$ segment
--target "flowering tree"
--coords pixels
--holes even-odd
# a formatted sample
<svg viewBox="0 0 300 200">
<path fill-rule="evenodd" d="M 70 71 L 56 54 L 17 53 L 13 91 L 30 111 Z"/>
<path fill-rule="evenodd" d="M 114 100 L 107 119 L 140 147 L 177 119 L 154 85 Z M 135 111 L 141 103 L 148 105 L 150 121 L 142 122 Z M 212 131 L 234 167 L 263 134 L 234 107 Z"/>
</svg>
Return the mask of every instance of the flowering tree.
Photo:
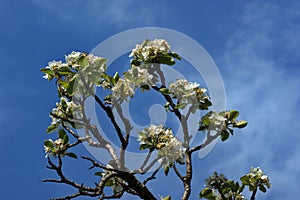
<svg viewBox="0 0 300 200">
<path fill-rule="evenodd" d="M 206 90 L 197 83 L 190 82 L 185 79 L 179 79 L 167 85 L 161 65 L 173 66 L 176 60 L 181 60 L 180 56 L 171 50 L 170 46 L 165 40 L 156 39 L 152 41 L 146 40 L 135 47 L 130 54 L 131 60 L 131 68 L 121 75 L 117 72 L 111 76 L 107 71 L 107 59 L 90 54 L 78 52 L 73 52 L 65 57 L 65 62 L 57 61 L 49 62 L 48 66 L 40 70 L 45 74 L 44 78 L 50 81 L 55 80 L 60 100 L 50 113 L 52 121 L 46 133 L 58 132 L 58 136 L 55 140 L 47 139 L 44 144 L 49 169 L 53 170 L 58 174 L 58 179 L 47 179 L 43 182 L 64 183 L 76 189 L 76 193 L 58 199 L 71 199 L 81 196 L 97 197 L 103 199 L 121 198 L 125 192 L 147 200 L 162 199 L 171 199 L 171 196 L 159 197 L 152 193 L 147 183 L 155 179 L 159 170 L 163 169 L 167 176 L 169 170 L 173 170 L 184 187 L 181 199 L 185 200 L 189 199 L 191 192 L 191 182 L 193 175 L 193 165 L 192 154 L 204 148 L 219 137 L 224 141 L 234 134 L 234 128 L 244 128 L 248 122 L 236 120 L 240 112 L 234 110 L 218 112 L 209 110 L 212 105 L 209 95 Z M 178 138 L 174 135 L 172 127 L 168 127 L 164 124 L 153 124 L 137 132 L 139 145 L 138 151 L 147 152 L 142 162 L 133 169 L 128 167 L 126 160 L 126 154 L 133 138 L 132 133 L 133 128 L 130 122 L 123 113 L 122 103 L 130 101 L 139 89 L 143 92 L 152 91 L 160 94 L 165 103 L 164 105 L 165 111 L 174 114 L 182 128 L 182 137 Z M 241 177 L 241 183 L 229 180 L 224 175 L 216 173 L 207 179 L 207 186 L 199 193 L 199 198 L 212 199 L 245 199 L 243 192 L 246 187 L 253 193 L 250 199 L 254 199 L 258 190 L 264 192 L 271 186 L 268 178 L 260 168 L 252 168 L 249 173 Z M 63 172 L 63 160 L 66 156 L 77 159 L 77 155 L 71 151 L 74 146 L 85 144 L 92 148 L 105 150 L 111 158 L 108 163 L 99 162 L 89 156 L 81 156 L 81 158 L 91 163 L 91 168 L 99 168 L 94 177 L 99 181 L 93 186 L 76 183 L 67 177 Z M 93 98 L 101 110 L 109 120 L 113 128 L 110 134 L 114 134 L 120 143 L 118 153 L 114 146 L 88 116 L 88 112 L 85 106 L 89 98 Z M 188 122 L 190 115 L 199 111 L 206 111 L 206 114 L 199 118 L 198 134 L 206 134 L 206 138 L 202 143 L 192 146 L 191 141 L 192 136 L 189 131 Z M 120 118 L 124 131 L 121 127 L 116 117 Z M 100 89 L 100 95 L 95 91 Z M 79 130 L 84 134 L 78 134 Z"/>
</svg>

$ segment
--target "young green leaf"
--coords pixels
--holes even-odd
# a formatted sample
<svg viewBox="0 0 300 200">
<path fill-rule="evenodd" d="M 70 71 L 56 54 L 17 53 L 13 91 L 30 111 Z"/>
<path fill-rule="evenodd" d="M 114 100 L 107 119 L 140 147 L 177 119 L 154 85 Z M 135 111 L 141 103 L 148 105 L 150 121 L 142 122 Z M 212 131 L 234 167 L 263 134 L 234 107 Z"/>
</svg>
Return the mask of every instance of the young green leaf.
<svg viewBox="0 0 300 200">
<path fill-rule="evenodd" d="M 164 172 L 166 176 L 167 176 L 169 172 L 169 168 L 171 168 L 169 166 L 165 166 L 164 168 Z"/>
<path fill-rule="evenodd" d="M 58 73 L 62 75 L 72 74 L 73 73 L 69 66 L 63 66 L 58 69 Z"/>
<path fill-rule="evenodd" d="M 228 115 L 228 120 L 230 121 L 234 120 L 239 116 L 239 112 L 235 110 L 231 110 Z"/>
<path fill-rule="evenodd" d="M 228 130 L 223 130 L 221 133 L 221 141 L 223 141 L 223 142 L 227 140 L 228 139 L 230 134 L 226 131 Z"/>
<path fill-rule="evenodd" d="M 103 172 L 97 172 L 93 175 L 100 176 L 102 177 L 103 176 Z"/>
<path fill-rule="evenodd" d="M 50 140 L 45 140 L 44 142 L 44 146 L 49 147 L 47 148 L 53 149 L 54 147 L 54 145 L 52 141 Z"/>
<path fill-rule="evenodd" d="M 164 95 L 168 95 L 173 93 L 167 88 L 161 88 L 159 91 Z"/>
<path fill-rule="evenodd" d="M 177 53 L 171 52 L 173 53 L 169 53 L 170 56 L 176 59 L 181 60 L 181 58 Z"/>
<path fill-rule="evenodd" d="M 264 193 L 266 192 L 266 188 L 262 185 L 259 185 L 259 190 Z"/>
<path fill-rule="evenodd" d="M 247 126 L 248 122 L 246 121 L 238 121 L 240 122 L 236 122 L 234 125 L 234 127 L 241 128 L 243 128 Z"/>
<path fill-rule="evenodd" d="M 150 86 L 148 85 L 142 85 L 139 87 L 143 90 L 142 91 L 146 90 L 150 90 Z"/>
<path fill-rule="evenodd" d="M 148 148 L 148 144 L 141 144 L 139 148 L 140 150 L 144 150 Z"/>
<path fill-rule="evenodd" d="M 202 190 L 199 195 L 199 198 L 204 198 L 210 200 L 217 200 L 217 197 L 215 197 L 213 189 L 207 188 L 206 188 Z"/>
<path fill-rule="evenodd" d="M 169 196 L 163 197 L 161 197 L 161 200 L 172 200 L 170 194 Z"/>
<path fill-rule="evenodd" d="M 51 133 L 55 131 L 58 127 L 59 126 L 56 122 L 56 124 L 52 124 L 49 126 L 48 127 L 46 131 L 47 133 Z"/>
<path fill-rule="evenodd" d="M 77 76 L 74 76 L 69 82 L 66 88 L 68 95 L 73 96 L 74 92 L 74 87 L 75 81 Z"/>
<path fill-rule="evenodd" d="M 65 137 L 66 133 L 67 132 L 63 129 L 59 129 L 61 130 L 58 130 L 58 137 L 62 139 Z"/>
<path fill-rule="evenodd" d="M 77 155 L 75 153 L 69 152 L 64 155 L 71 157 L 72 158 L 78 159 Z"/>
<path fill-rule="evenodd" d="M 245 175 L 241 177 L 240 180 L 241 180 L 243 185 L 250 185 L 250 183 L 251 183 L 248 175 Z"/>
</svg>

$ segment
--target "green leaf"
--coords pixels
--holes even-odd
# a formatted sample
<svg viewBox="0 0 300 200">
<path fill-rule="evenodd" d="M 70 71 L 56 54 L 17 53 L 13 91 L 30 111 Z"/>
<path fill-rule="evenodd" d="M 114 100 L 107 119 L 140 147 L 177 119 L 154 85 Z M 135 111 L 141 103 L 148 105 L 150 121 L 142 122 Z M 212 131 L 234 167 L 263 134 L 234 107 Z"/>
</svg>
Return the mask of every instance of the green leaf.
<svg viewBox="0 0 300 200">
<path fill-rule="evenodd" d="M 116 194 L 122 191 L 123 189 L 124 188 L 120 185 L 115 185 L 115 187 L 113 189 L 114 194 Z"/>
<path fill-rule="evenodd" d="M 114 186 L 115 184 L 113 180 L 114 179 L 110 179 L 106 181 L 105 186 Z"/>
<path fill-rule="evenodd" d="M 202 117 L 202 124 L 208 127 L 210 125 L 210 121 L 208 117 L 204 117 L 203 119 Z"/>
<path fill-rule="evenodd" d="M 113 78 L 115 81 L 117 83 L 120 77 L 119 78 L 119 74 L 120 73 L 116 72 L 113 77 Z"/>
<path fill-rule="evenodd" d="M 161 88 L 159 91 L 164 95 L 168 95 L 173 93 L 167 88 Z"/>
<path fill-rule="evenodd" d="M 163 64 L 165 64 L 171 66 L 175 64 L 175 62 L 173 58 L 167 53 L 163 53 L 158 55 L 157 54 L 157 59 L 158 63 Z"/>
<path fill-rule="evenodd" d="M 201 125 L 198 129 L 198 131 L 204 131 L 206 128 L 206 126 Z"/>
<path fill-rule="evenodd" d="M 55 123 L 57 124 L 52 124 L 47 128 L 46 132 L 48 133 L 52 133 L 53 132 L 58 128 L 59 124 Z"/>
<path fill-rule="evenodd" d="M 170 56 L 176 59 L 181 60 L 181 58 L 177 53 L 171 52 L 173 53 L 169 53 Z"/>
<path fill-rule="evenodd" d="M 137 78 L 138 76 L 138 70 L 135 66 L 133 69 L 132 67 L 132 73 L 133 77 Z"/>
<path fill-rule="evenodd" d="M 48 74 L 51 75 L 49 74 L 54 75 L 53 71 L 49 68 L 43 68 L 41 69 L 40 70 L 40 71 L 46 74 Z"/>
<path fill-rule="evenodd" d="M 54 147 L 54 145 L 52 141 L 50 140 L 45 140 L 44 142 L 44 146 L 49 147 L 47 148 L 53 149 Z"/>
<path fill-rule="evenodd" d="M 234 125 L 234 127 L 241 128 L 243 128 L 247 126 L 248 122 L 246 121 L 238 121 L 240 122 L 236 122 Z"/>
<path fill-rule="evenodd" d="M 175 108 L 176 109 L 183 109 L 188 105 L 185 103 L 180 103 L 176 105 Z"/>
<path fill-rule="evenodd" d="M 205 99 L 204 102 L 205 103 L 200 103 L 199 105 L 199 109 L 202 110 L 208 110 L 208 106 L 209 108 L 212 104 L 212 103 L 209 99 Z"/>
<path fill-rule="evenodd" d="M 180 164 L 181 165 L 185 164 L 185 160 L 182 156 L 182 158 L 176 160 L 176 162 Z"/>
<path fill-rule="evenodd" d="M 131 64 L 135 66 L 139 66 L 140 64 L 140 62 L 136 60 L 133 60 L 132 59 Z"/>
<path fill-rule="evenodd" d="M 169 168 L 171 168 L 169 166 L 165 166 L 164 168 L 164 172 L 166 176 L 167 176 L 169 172 Z"/>
<path fill-rule="evenodd" d="M 68 144 L 69 140 L 68 134 L 67 136 L 66 134 L 63 138 L 63 143 L 64 145 Z"/>
<path fill-rule="evenodd" d="M 93 175 L 100 176 L 102 177 L 103 173 L 104 172 L 97 172 Z"/>
<path fill-rule="evenodd" d="M 148 148 L 148 144 L 141 144 L 139 148 L 140 150 L 144 150 Z"/>
<path fill-rule="evenodd" d="M 112 100 L 112 94 L 108 94 L 110 95 L 107 95 L 104 99 L 105 102 L 111 102 Z"/>
<path fill-rule="evenodd" d="M 89 59 L 85 57 L 82 57 L 78 59 L 78 64 L 84 67 L 87 65 L 88 65 L 89 61 Z"/>
<path fill-rule="evenodd" d="M 142 85 L 139 87 L 143 90 L 142 91 L 146 90 L 150 90 L 150 86 L 148 85 Z"/>
<path fill-rule="evenodd" d="M 234 120 L 239 116 L 239 112 L 235 110 L 231 110 L 228 115 L 228 120 L 230 121 Z"/>
<path fill-rule="evenodd" d="M 63 111 L 66 111 L 68 107 L 67 103 L 65 99 L 61 99 L 61 102 L 60 103 L 62 107 Z"/>
<path fill-rule="evenodd" d="M 266 192 L 266 188 L 262 185 L 259 185 L 259 190 L 264 193 Z"/>
<path fill-rule="evenodd" d="M 169 196 L 163 197 L 161 197 L 161 200 L 172 200 L 170 194 Z"/>
<path fill-rule="evenodd" d="M 66 133 L 67 132 L 63 129 L 60 129 L 58 132 L 58 136 L 61 140 L 62 139 L 65 137 Z"/>
<path fill-rule="evenodd" d="M 77 155 L 75 153 L 69 152 L 64 155 L 71 157 L 72 158 L 78 159 Z"/>
<path fill-rule="evenodd" d="M 122 74 L 124 75 L 122 76 L 126 79 L 127 79 L 131 81 L 133 81 L 133 79 L 131 75 L 132 74 L 130 74 L 126 72 Z"/>
<path fill-rule="evenodd" d="M 101 78 L 102 78 L 107 81 L 109 81 L 109 75 L 105 74 L 107 73 L 103 73 L 101 74 Z"/>
<path fill-rule="evenodd" d="M 78 76 L 74 76 L 69 82 L 66 88 L 68 94 L 71 96 L 74 94 L 74 87 L 75 81 L 77 77 Z"/>
<path fill-rule="evenodd" d="M 69 66 L 63 66 L 58 69 L 58 73 L 62 75 L 72 74 L 73 72 L 70 68 Z"/>
<path fill-rule="evenodd" d="M 209 188 L 206 188 L 202 190 L 199 195 L 199 198 L 204 198 L 210 200 L 214 200 L 218 199 L 214 196 L 214 194 L 213 190 Z"/>
<path fill-rule="evenodd" d="M 67 135 L 65 130 L 64 129 L 60 129 L 58 132 L 58 137 L 63 140 L 63 144 L 65 145 L 69 142 L 69 138 L 68 135 Z"/>
<path fill-rule="evenodd" d="M 243 185 L 250 185 L 251 183 L 250 179 L 248 175 L 245 175 L 241 177 L 240 180 L 241 180 Z"/>
<path fill-rule="evenodd" d="M 221 133 L 221 141 L 223 141 L 223 142 L 227 140 L 228 139 L 230 134 L 225 130 L 224 129 Z"/>
<path fill-rule="evenodd" d="M 66 89 L 67 88 L 69 83 L 64 81 L 61 79 L 60 78 L 57 82 L 58 84 L 62 86 L 62 87 Z"/>
</svg>

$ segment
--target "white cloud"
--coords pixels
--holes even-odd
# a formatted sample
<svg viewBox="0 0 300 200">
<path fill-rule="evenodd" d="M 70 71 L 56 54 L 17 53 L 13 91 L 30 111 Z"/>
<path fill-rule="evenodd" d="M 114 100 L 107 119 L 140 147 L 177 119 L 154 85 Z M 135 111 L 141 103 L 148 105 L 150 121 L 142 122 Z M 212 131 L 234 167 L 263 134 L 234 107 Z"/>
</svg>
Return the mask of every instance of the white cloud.
<svg viewBox="0 0 300 200">
<path fill-rule="evenodd" d="M 296 19 L 299 19 L 299 8 L 290 1 L 287 9 L 282 5 L 269 1 L 265 2 L 258 2 L 254 1 L 245 5 L 244 10 L 244 14 L 241 18 L 241 26 L 230 39 L 221 62 L 226 72 L 226 76 L 224 77 L 227 93 L 229 108 L 238 108 L 241 112 L 241 118 L 246 118 L 249 122 L 249 127 L 244 131 L 240 131 L 243 135 L 234 139 L 228 144 L 229 148 L 236 150 L 235 154 L 224 163 L 220 164 L 225 174 L 226 170 L 233 175 L 232 166 L 240 166 L 248 163 L 261 165 L 262 168 L 266 168 L 271 177 L 273 184 L 273 188 L 270 194 L 278 199 L 296 199 L 297 191 L 292 189 L 300 185 L 299 174 L 299 170 L 295 167 L 300 165 L 299 147 L 300 137 L 299 131 L 300 129 L 299 117 L 300 103 L 300 78 L 299 62 L 300 42 L 299 33 L 300 27 Z M 284 187 L 286 192 L 281 192 Z"/>
<path fill-rule="evenodd" d="M 57 19 L 67 23 L 73 22 L 76 29 L 84 28 L 86 27 L 76 27 L 76 20 L 82 22 L 77 24 L 83 24 L 92 25 L 96 27 L 101 27 L 104 25 L 111 25 L 119 27 L 122 27 L 130 25 L 143 25 L 145 26 L 152 22 L 159 12 L 155 16 L 148 13 L 152 11 L 149 11 L 145 6 L 139 6 L 139 3 L 132 0 L 123 1 L 121 0 L 110 1 L 106 0 L 102 1 L 95 0 L 85 1 L 51 1 L 35 0 L 31 0 L 33 4 L 43 11 L 52 16 L 56 17 Z M 41 22 L 44 19 L 40 19 Z"/>
</svg>

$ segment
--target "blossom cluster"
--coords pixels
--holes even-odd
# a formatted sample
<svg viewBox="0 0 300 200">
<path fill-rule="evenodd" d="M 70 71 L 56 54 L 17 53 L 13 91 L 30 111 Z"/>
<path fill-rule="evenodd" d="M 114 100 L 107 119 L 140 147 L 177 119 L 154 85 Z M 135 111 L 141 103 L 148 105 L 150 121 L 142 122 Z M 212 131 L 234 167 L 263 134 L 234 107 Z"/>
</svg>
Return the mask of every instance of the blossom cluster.
<svg viewBox="0 0 300 200">
<path fill-rule="evenodd" d="M 250 178 L 254 178 L 258 179 L 262 182 L 264 183 L 268 183 L 269 185 L 269 179 L 267 175 L 265 173 L 264 175 L 263 169 L 262 171 L 259 167 L 255 168 L 252 167 L 249 174 L 248 174 Z"/>
<path fill-rule="evenodd" d="M 47 66 L 40 70 L 46 74 L 42 77 L 50 81 L 54 78 L 57 78 L 60 90 L 64 92 L 69 92 L 70 97 L 73 90 L 75 79 L 79 85 L 78 86 L 84 85 L 82 81 L 86 83 L 92 83 L 97 85 L 100 83 L 101 75 L 105 72 L 107 68 L 106 64 L 107 60 L 101 57 L 92 54 L 88 54 L 80 52 L 73 51 L 68 55 L 65 56 L 65 62 L 57 61 L 53 61 L 49 62 Z M 80 77 L 80 79 L 77 78 Z"/>
<path fill-rule="evenodd" d="M 140 149 L 144 149 L 149 148 L 150 151 L 157 150 L 158 150 L 158 156 L 163 158 L 161 160 L 165 166 L 168 166 L 172 164 L 176 161 L 181 162 L 185 162 L 183 161 L 184 157 L 184 148 L 182 148 L 182 144 L 174 135 L 171 129 L 164 128 L 162 125 L 156 126 L 158 125 L 150 125 L 150 126 L 146 128 L 141 132 L 139 132 L 139 136 L 138 141 L 140 141 Z"/>
<path fill-rule="evenodd" d="M 170 51 L 171 48 L 169 44 L 163 39 L 156 39 L 152 41 L 148 40 L 146 40 L 141 44 L 137 44 L 135 48 L 134 48 L 129 56 L 130 57 L 134 57 L 134 59 L 137 59 L 144 62 L 147 62 L 151 60 L 157 56 L 158 54 L 163 53 Z"/>
<path fill-rule="evenodd" d="M 169 89 L 172 94 L 173 92 L 174 97 L 178 99 L 179 103 L 181 109 L 184 109 L 187 105 L 191 105 L 192 107 L 192 111 L 194 112 L 201 104 L 203 105 L 210 101 L 208 96 L 206 93 L 206 89 L 204 88 L 200 88 L 198 83 L 192 83 L 185 79 L 180 79 L 175 82 L 170 84 Z"/>
<path fill-rule="evenodd" d="M 56 107 L 51 110 L 50 116 L 52 120 L 51 125 L 48 127 L 47 132 L 49 132 L 49 133 L 55 130 L 60 124 L 63 119 L 67 120 L 72 119 L 79 119 L 81 115 L 81 107 L 73 102 L 74 101 L 70 101 L 63 97 L 61 97 L 59 102 L 56 103 Z"/>
<path fill-rule="evenodd" d="M 50 72 L 54 72 L 52 73 L 44 73 L 46 74 L 42 77 L 45 79 L 50 80 L 55 76 L 55 72 L 59 71 L 60 69 L 68 67 L 68 64 L 64 63 L 63 63 L 60 61 L 51 61 L 47 64 L 49 65 L 44 68 L 52 71 Z"/>
<path fill-rule="evenodd" d="M 268 177 L 259 167 L 255 168 L 252 167 L 249 173 L 245 175 L 242 177 L 241 178 L 242 183 L 246 186 L 248 186 L 250 191 L 254 191 L 254 190 L 258 189 L 263 192 L 266 192 L 267 188 L 269 188 L 272 186 Z"/>
<path fill-rule="evenodd" d="M 132 68 L 125 73 L 124 74 L 123 78 L 120 78 L 116 84 L 112 87 L 112 96 L 113 100 L 117 101 L 118 100 L 123 101 L 124 99 L 128 100 L 128 97 L 133 97 L 137 88 L 145 88 L 149 89 L 154 85 L 157 80 L 154 75 L 151 75 L 148 70 L 149 69 L 144 69 L 140 67 L 132 66 Z"/>
<path fill-rule="evenodd" d="M 225 129 L 226 129 L 226 121 L 227 119 L 221 114 L 223 113 L 215 112 L 210 112 L 210 114 L 208 116 L 209 121 L 210 129 L 212 129 L 216 130 L 221 131 Z"/>
<path fill-rule="evenodd" d="M 54 141 L 50 139 L 46 141 L 48 142 L 48 144 L 52 143 L 52 145 L 44 145 L 44 150 L 46 154 L 45 158 L 46 157 L 51 156 L 55 156 L 59 153 L 63 151 L 64 151 L 65 146 L 64 143 L 63 139 L 59 138 L 58 139 Z"/>
<path fill-rule="evenodd" d="M 206 183 L 207 187 L 200 192 L 200 198 L 213 199 L 223 199 L 227 199 L 244 200 L 245 198 L 242 194 L 243 187 L 241 187 L 239 183 L 228 179 L 222 174 L 218 174 L 217 172 L 213 172 L 215 173 L 207 179 L 206 178 Z M 222 196 L 221 194 L 220 192 L 222 192 Z"/>
<path fill-rule="evenodd" d="M 107 60 L 101 57 L 93 55 L 94 54 L 88 54 L 80 52 L 76 52 L 74 51 L 70 54 L 65 56 L 65 59 L 68 65 L 73 67 L 75 69 L 86 68 L 90 68 L 89 72 L 96 70 L 100 73 L 102 73 L 106 71 L 107 67 L 105 64 L 107 61 Z"/>
<path fill-rule="evenodd" d="M 108 79 L 100 83 L 103 88 L 108 88 L 112 85 L 111 90 L 112 88 L 112 100 L 119 101 L 128 100 L 129 97 L 133 97 L 137 88 L 141 88 L 143 90 L 149 90 L 158 81 L 157 68 L 161 64 L 173 65 L 175 62 L 173 58 L 180 59 L 179 55 L 175 53 L 171 52 L 169 44 L 165 40 L 161 39 L 156 39 L 152 41 L 146 39 L 142 44 L 137 44 L 135 48 L 134 48 L 129 56 L 134 58 L 131 62 L 131 67 L 128 71 L 124 73 L 123 77 L 118 79 L 115 83 L 111 84 L 111 80 Z"/>
</svg>

